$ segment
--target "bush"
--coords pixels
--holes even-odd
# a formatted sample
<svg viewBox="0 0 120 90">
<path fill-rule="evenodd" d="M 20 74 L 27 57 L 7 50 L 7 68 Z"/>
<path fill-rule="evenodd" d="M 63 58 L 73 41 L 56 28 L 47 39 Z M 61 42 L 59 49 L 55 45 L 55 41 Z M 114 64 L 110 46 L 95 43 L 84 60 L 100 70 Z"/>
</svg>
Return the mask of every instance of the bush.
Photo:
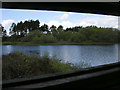
<svg viewBox="0 0 120 90">
<path fill-rule="evenodd" d="M 57 41 L 56 38 L 50 35 L 44 35 L 44 34 L 40 37 L 34 37 L 32 41 L 34 44 L 47 43 L 55 43 Z"/>
<path fill-rule="evenodd" d="M 20 38 L 20 41 L 27 42 L 31 42 L 31 40 L 32 40 L 36 37 L 40 37 L 42 34 L 40 30 L 37 30 L 33 31 L 28 34 L 24 37 Z"/>
<path fill-rule="evenodd" d="M 46 74 L 54 73 L 59 72 L 63 72 L 72 70 L 76 70 L 77 68 L 72 67 L 71 64 L 67 63 L 63 63 L 58 59 L 54 58 L 56 57 L 49 58 L 48 55 L 42 56 L 44 57 L 31 56 L 20 53 L 19 53 L 15 52 L 17 53 L 12 53 L 7 55 L 3 55 L 2 59 L 3 58 L 2 70 L 3 68 L 2 73 L 2 79 L 5 80 L 13 79 L 18 78 L 26 78 L 30 77 L 35 76 Z"/>
</svg>

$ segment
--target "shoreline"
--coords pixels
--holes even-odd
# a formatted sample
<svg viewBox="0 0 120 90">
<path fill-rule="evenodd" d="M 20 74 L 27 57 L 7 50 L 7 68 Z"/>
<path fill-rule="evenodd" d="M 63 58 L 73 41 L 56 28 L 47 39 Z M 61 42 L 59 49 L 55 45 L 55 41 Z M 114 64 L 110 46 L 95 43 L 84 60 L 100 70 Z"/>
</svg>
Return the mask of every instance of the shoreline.
<svg viewBox="0 0 120 90">
<path fill-rule="evenodd" d="M 2 45 L 107 45 L 120 44 L 118 43 L 112 43 L 98 42 L 93 42 L 87 43 L 89 42 L 76 43 L 44 43 L 38 44 L 34 44 L 30 42 L 2 42 Z"/>
</svg>

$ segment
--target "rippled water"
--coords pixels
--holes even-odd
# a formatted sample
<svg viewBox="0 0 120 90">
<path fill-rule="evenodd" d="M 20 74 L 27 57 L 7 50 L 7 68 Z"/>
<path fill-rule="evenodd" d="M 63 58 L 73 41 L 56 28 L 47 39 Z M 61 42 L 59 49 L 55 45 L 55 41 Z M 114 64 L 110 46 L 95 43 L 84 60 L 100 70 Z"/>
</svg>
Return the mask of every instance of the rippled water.
<svg viewBox="0 0 120 90">
<path fill-rule="evenodd" d="M 38 55 L 42 56 L 46 54 L 46 52 L 49 56 L 50 57 L 56 55 L 57 58 L 60 59 L 65 60 L 63 61 L 68 62 L 79 65 L 81 63 L 79 62 L 85 61 L 83 62 L 90 64 L 88 65 L 94 66 L 106 64 L 117 62 L 118 62 L 119 58 L 118 54 L 119 50 L 118 46 L 120 45 L 116 44 L 114 45 L 48 45 L 32 46 L 24 46 L 12 45 L 8 45 L 2 46 L 2 55 L 4 55 L 14 52 L 20 52 L 31 55 Z"/>
</svg>

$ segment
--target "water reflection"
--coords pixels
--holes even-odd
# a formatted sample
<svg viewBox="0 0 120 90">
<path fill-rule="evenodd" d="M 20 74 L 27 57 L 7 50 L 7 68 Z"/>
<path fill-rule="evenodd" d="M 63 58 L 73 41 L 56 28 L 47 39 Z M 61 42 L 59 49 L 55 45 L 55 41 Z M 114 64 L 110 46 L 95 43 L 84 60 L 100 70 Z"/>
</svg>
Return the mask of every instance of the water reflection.
<svg viewBox="0 0 120 90">
<path fill-rule="evenodd" d="M 42 56 L 46 54 L 49 54 L 49 57 L 55 56 L 55 54 L 57 58 L 60 59 L 64 60 L 64 62 L 68 62 L 78 65 L 82 62 L 88 63 L 89 64 L 93 66 L 101 65 L 106 64 L 117 62 L 118 62 L 119 57 L 120 58 L 119 54 L 119 50 L 118 46 L 120 45 L 116 44 L 114 45 L 82 45 L 84 46 L 80 45 L 52 45 L 54 46 L 50 45 L 44 46 L 45 45 L 39 46 L 24 46 L 10 45 L 2 46 L 2 53 L 3 55 L 8 54 L 14 52 L 20 52 L 31 55 L 37 55 Z"/>
</svg>

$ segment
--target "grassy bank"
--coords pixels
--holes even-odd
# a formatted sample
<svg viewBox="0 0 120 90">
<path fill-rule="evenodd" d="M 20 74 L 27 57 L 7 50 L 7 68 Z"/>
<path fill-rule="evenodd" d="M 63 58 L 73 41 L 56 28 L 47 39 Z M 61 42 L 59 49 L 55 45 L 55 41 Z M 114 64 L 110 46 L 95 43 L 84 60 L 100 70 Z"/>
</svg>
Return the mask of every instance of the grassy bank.
<svg viewBox="0 0 120 90">
<path fill-rule="evenodd" d="M 68 42 L 63 42 L 49 43 L 39 43 L 25 42 L 2 42 L 2 45 L 107 45 L 116 44 L 114 43 L 100 42 L 84 42 L 78 43 L 74 43 L 70 42 L 72 43 Z"/>
<path fill-rule="evenodd" d="M 2 64 L 3 62 L 2 67 L 3 71 L 2 72 L 2 79 L 4 80 L 8 80 L 12 79 L 29 77 L 41 75 L 46 74 L 61 72 L 64 72 L 74 70 L 80 69 L 82 67 L 77 67 L 69 63 L 63 63 L 58 59 L 56 59 L 56 57 L 49 58 L 48 55 L 43 56 L 41 57 L 35 56 L 31 56 L 20 53 L 10 53 L 12 54 L 4 55 L 2 57 Z"/>
</svg>

